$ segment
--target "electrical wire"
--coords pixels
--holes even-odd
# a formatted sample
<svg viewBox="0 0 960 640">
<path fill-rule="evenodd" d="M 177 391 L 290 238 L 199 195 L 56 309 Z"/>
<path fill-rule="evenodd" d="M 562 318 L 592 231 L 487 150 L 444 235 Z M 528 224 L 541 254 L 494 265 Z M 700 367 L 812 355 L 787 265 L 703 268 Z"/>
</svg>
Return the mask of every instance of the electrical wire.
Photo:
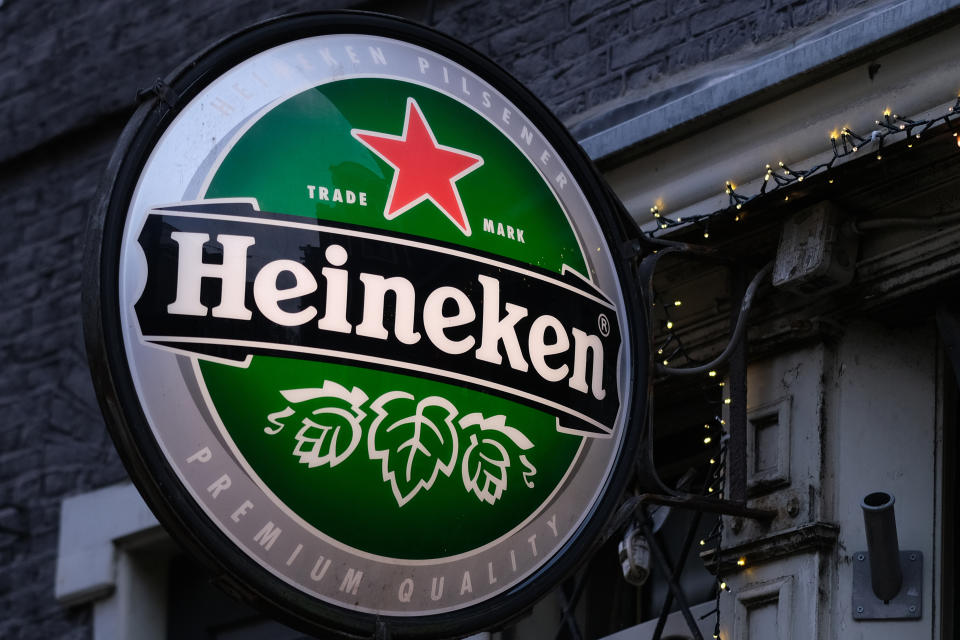
<svg viewBox="0 0 960 640">
<path fill-rule="evenodd" d="M 762 281 L 772 272 L 774 262 L 770 261 L 754 277 L 747 288 L 742 301 L 736 325 L 730 340 L 721 354 L 711 361 L 699 366 L 683 368 L 677 368 L 665 366 L 659 363 L 656 364 L 656 373 L 667 375 L 697 375 L 709 372 L 729 358 L 746 331 L 747 321 L 756 291 Z"/>
</svg>

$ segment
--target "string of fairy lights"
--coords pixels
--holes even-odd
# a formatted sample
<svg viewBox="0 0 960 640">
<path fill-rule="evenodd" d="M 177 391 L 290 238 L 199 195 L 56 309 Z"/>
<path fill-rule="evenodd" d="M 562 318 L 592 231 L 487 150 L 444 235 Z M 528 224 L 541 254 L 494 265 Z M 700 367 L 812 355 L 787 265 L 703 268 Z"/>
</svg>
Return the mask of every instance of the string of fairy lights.
<svg viewBox="0 0 960 640">
<path fill-rule="evenodd" d="M 723 498 L 726 473 L 727 446 L 729 435 L 725 430 L 726 422 L 721 415 L 715 415 L 711 422 L 704 423 L 704 431 L 703 444 L 711 450 L 709 465 L 707 491 L 708 495 L 715 495 L 719 498 Z M 729 589 L 722 575 L 719 560 L 722 543 L 723 529 L 723 518 L 718 515 L 712 529 L 699 543 L 702 548 L 712 541 L 714 557 L 718 559 L 716 576 L 716 598 L 714 608 L 701 616 L 700 620 L 715 616 L 713 638 L 720 639 L 720 595 Z M 721 404 L 729 404 L 729 398 L 721 396 Z M 710 371 L 707 377 L 716 377 L 716 372 Z M 721 380 L 718 385 L 723 388 L 726 384 Z"/>
<path fill-rule="evenodd" d="M 724 188 L 729 200 L 727 207 L 708 214 L 671 218 L 656 204 L 649 209 L 656 222 L 656 227 L 646 232 L 649 237 L 656 238 L 666 230 L 679 226 L 694 224 L 701 227 L 704 239 L 710 239 L 710 222 L 720 216 L 741 220 L 741 210 L 756 198 L 785 189 L 815 175 L 828 172 L 840 162 L 858 153 L 870 150 L 879 161 L 883 158 L 884 148 L 901 137 L 908 148 L 912 148 L 921 141 L 927 132 L 940 125 L 948 126 L 960 147 L 957 126 L 960 122 L 960 95 L 946 112 L 936 117 L 916 120 L 900 116 L 887 109 L 875 123 L 876 128 L 864 136 L 844 126 L 830 135 L 832 157 L 828 160 L 804 169 L 792 167 L 781 161 L 775 167 L 767 164 L 759 190 L 750 196 L 739 192 L 734 182 L 726 181 Z"/>
<path fill-rule="evenodd" d="M 829 173 L 837 164 L 856 154 L 871 151 L 877 160 L 882 160 L 885 146 L 902 138 L 908 149 L 918 144 L 931 129 L 940 125 L 948 125 L 958 146 L 960 142 L 956 125 L 960 122 L 960 94 L 946 112 L 936 117 L 916 120 L 899 116 L 888 109 L 875 122 L 876 128 L 864 136 L 845 126 L 830 135 L 832 158 L 801 170 L 779 161 L 776 167 L 767 165 L 758 191 L 750 196 L 740 192 L 732 181 L 726 181 L 725 189 L 728 199 L 728 207 L 711 213 L 696 216 L 670 218 L 656 205 L 650 208 L 657 227 L 645 232 L 649 238 L 656 238 L 674 227 L 696 225 L 702 229 L 703 239 L 710 239 L 710 222 L 721 216 L 740 222 L 742 209 L 756 199 L 788 188 L 816 175 Z M 655 293 L 651 304 L 661 312 L 662 339 L 656 348 L 657 359 L 666 368 L 675 358 L 690 363 L 694 361 L 676 330 L 677 325 L 672 312 L 683 306 L 682 299 L 663 300 Z M 710 451 L 707 490 L 708 495 L 723 496 L 726 465 L 727 434 L 723 418 L 719 414 L 704 426 L 703 444 Z M 720 596 L 730 590 L 722 574 L 721 552 L 723 533 L 723 518 L 718 516 L 714 527 L 699 543 L 702 549 L 712 545 L 717 564 L 715 607 L 699 619 L 715 616 L 713 638 L 720 639 Z M 706 374 L 711 383 L 724 387 L 724 381 L 715 382 L 719 372 L 710 369 Z M 741 556 L 737 561 L 738 568 L 746 566 L 747 559 Z M 722 404 L 730 404 L 730 398 L 721 393 Z M 783 199 L 789 200 L 789 192 Z M 827 178 L 832 185 L 833 178 Z"/>
<path fill-rule="evenodd" d="M 722 498 L 724 489 L 727 443 L 729 436 L 725 429 L 726 423 L 722 416 L 723 405 L 730 405 L 730 399 L 722 391 L 725 386 L 724 380 L 716 381 L 719 371 L 711 369 L 706 374 L 708 385 L 716 385 L 721 388 L 721 397 L 719 403 L 713 399 L 716 394 L 707 389 L 707 403 L 717 410 L 711 420 L 704 423 L 703 444 L 710 451 L 708 477 L 706 484 L 706 493 Z M 674 330 L 675 324 L 672 311 L 682 307 L 682 300 L 677 299 L 665 301 L 654 292 L 653 306 L 661 309 L 664 317 L 662 326 L 666 331 L 665 340 L 658 344 L 656 349 L 657 357 L 665 368 L 676 358 L 680 357 L 689 362 L 693 360 L 680 337 Z M 721 573 L 719 561 L 717 565 L 715 606 L 699 618 L 703 620 L 714 615 L 713 639 L 720 639 L 720 595 L 729 588 Z M 718 516 L 712 530 L 698 542 L 704 551 L 708 544 L 712 544 L 715 558 L 719 559 L 722 544 L 723 518 Z M 743 567 L 745 559 L 741 559 Z"/>
</svg>

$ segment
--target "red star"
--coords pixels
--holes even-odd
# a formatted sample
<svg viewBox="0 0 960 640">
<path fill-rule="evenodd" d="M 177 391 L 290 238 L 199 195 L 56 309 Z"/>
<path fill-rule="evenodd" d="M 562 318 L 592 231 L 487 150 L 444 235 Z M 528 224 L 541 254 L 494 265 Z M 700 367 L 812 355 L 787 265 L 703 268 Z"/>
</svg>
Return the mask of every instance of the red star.
<svg viewBox="0 0 960 640">
<path fill-rule="evenodd" d="M 383 133 L 352 129 L 352 135 L 391 166 L 395 170 L 384 212 L 385 219 L 393 219 L 423 201 L 429 200 L 467 236 L 471 235 L 471 229 L 455 182 L 483 164 L 483 159 L 477 155 L 438 144 L 417 102 L 412 98 L 408 98 L 403 133 L 399 136 Z"/>
</svg>

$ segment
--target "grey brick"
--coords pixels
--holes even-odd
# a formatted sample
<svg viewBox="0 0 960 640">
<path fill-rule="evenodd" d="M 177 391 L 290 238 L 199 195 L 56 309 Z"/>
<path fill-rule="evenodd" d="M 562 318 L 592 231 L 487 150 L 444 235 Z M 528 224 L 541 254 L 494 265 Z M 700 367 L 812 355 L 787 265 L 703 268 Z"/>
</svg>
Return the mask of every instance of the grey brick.
<svg viewBox="0 0 960 640">
<path fill-rule="evenodd" d="M 588 53 L 595 47 L 591 45 L 588 36 L 586 29 L 571 33 L 556 43 L 554 49 L 554 58 L 560 64 L 583 56 Z"/>
<path fill-rule="evenodd" d="M 596 106 L 617 98 L 623 94 L 624 86 L 624 79 L 622 75 L 615 75 L 601 83 L 588 89 L 586 93 L 586 107 L 589 108 Z"/>
<path fill-rule="evenodd" d="M 716 29 L 708 34 L 707 54 L 714 59 L 738 51 L 751 42 L 752 34 L 756 33 L 756 18 L 746 18 Z"/>
<path fill-rule="evenodd" d="M 585 109 L 586 99 L 584 93 L 580 93 L 575 96 L 557 105 L 554 109 L 555 115 L 562 120 L 567 119 Z"/>
<path fill-rule="evenodd" d="M 641 90 L 660 78 L 663 72 L 663 61 L 648 65 L 644 65 L 628 70 L 625 74 L 625 91 L 630 92 Z"/>
<path fill-rule="evenodd" d="M 526 82 L 530 82 L 544 75 L 544 70 L 550 69 L 554 66 L 552 60 L 550 49 L 547 45 L 517 58 L 507 68 L 520 80 Z"/>
<path fill-rule="evenodd" d="M 654 33 L 635 38 L 629 37 L 614 42 L 611 46 L 611 69 L 618 69 L 627 65 L 647 60 L 652 55 L 663 51 L 669 47 L 677 45 L 683 41 L 686 35 L 686 25 L 682 20 L 662 24 Z M 634 16 L 636 22 L 636 12 Z"/>
<path fill-rule="evenodd" d="M 792 23 L 794 27 L 803 27 L 814 23 L 822 19 L 829 13 L 830 5 L 828 0 L 809 0 L 806 2 L 800 3 L 793 6 L 792 15 Z"/>
<path fill-rule="evenodd" d="M 731 2 L 722 4 L 718 7 L 711 7 L 696 13 L 690 17 L 690 33 L 696 36 L 722 25 L 732 22 L 757 11 L 756 4 L 745 2 Z"/>
<path fill-rule="evenodd" d="M 576 24 L 584 20 L 596 15 L 605 10 L 617 5 L 627 5 L 628 3 L 618 0 L 571 0 L 569 14 L 571 24 Z"/>
<path fill-rule="evenodd" d="M 507 28 L 491 36 L 490 41 L 491 54 L 502 55 L 509 53 L 520 53 L 535 46 L 557 38 L 563 34 L 566 24 L 565 12 L 562 7 L 558 6 L 552 9 L 534 16 L 530 19 Z"/>
<path fill-rule="evenodd" d="M 558 93 L 582 86 L 604 75 L 607 69 L 607 54 L 604 52 L 586 57 L 556 74 L 554 84 L 554 89 Z"/>
<path fill-rule="evenodd" d="M 709 59 L 708 50 L 709 41 L 705 38 L 700 38 L 681 45 L 670 50 L 667 55 L 665 68 L 668 73 L 673 73 L 681 71 L 703 63 Z"/>
<path fill-rule="evenodd" d="M 592 48 L 604 46 L 611 42 L 631 32 L 631 12 L 625 8 L 603 16 L 589 23 L 587 27 L 588 45 Z"/>
</svg>

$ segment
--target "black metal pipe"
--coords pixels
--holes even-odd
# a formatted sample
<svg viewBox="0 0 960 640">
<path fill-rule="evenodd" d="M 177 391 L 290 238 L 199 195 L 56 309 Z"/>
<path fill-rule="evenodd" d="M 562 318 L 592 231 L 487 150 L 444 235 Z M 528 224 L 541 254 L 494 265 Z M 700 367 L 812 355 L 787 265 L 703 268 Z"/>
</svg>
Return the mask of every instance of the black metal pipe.
<svg viewBox="0 0 960 640">
<path fill-rule="evenodd" d="M 744 328 L 730 355 L 728 373 L 730 403 L 729 408 L 729 439 L 727 447 L 727 498 L 734 502 L 745 503 L 747 496 L 747 417 L 747 350 L 746 329 Z M 730 280 L 731 310 L 731 326 L 744 325 L 746 312 L 739 309 L 747 307 L 741 302 L 748 299 L 745 293 L 747 289 L 745 268 L 741 265 L 735 265 L 731 271 Z M 768 264 L 760 274 L 772 271 L 772 264 Z M 757 276 L 752 284 L 758 283 L 763 276 Z M 735 338 L 736 329 L 732 329 Z"/>
<path fill-rule="evenodd" d="M 641 526 L 650 546 L 651 554 L 666 578 L 669 590 L 677 601 L 682 615 L 692 635 L 695 640 L 704 640 L 701 632 L 691 612 L 688 602 L 681 586 L 674 576 L 673 570 L 663 551 L 659 542 L 654 533 L 648 516 L 644 513 L 641 517 Z"/>
<path fill-rule="evenodd" d="M 861 503 L 864 519 L 871 575 L 871 582 L 874 593 L 881 600 L 888 602 L 899 593 L 902 583 L 902 574 L 900 562 L 900 554 L 894 510 L 894 496 L 885 492 L 875 492 L 867 495 Z"/>
</svg>

